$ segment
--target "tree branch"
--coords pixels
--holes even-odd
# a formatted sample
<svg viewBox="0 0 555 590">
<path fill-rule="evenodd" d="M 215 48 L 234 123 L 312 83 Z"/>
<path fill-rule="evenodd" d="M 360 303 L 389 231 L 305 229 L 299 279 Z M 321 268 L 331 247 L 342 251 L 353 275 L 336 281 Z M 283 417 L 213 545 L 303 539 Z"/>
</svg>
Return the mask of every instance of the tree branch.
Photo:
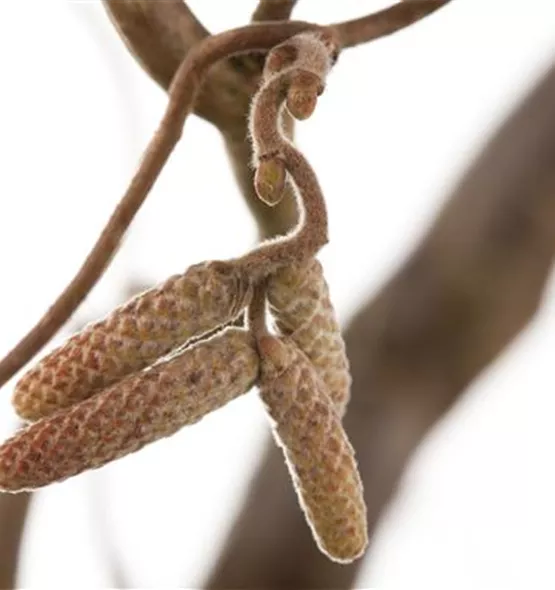
<svg viewBox="0 0 555 590">
<path fill-rule="evenodd" d="M 18 495 L 4 494 L 0 495 L 0 588 L 5 589 L 16 588 L 16 582 L 18 559 L 21 543 L 22 535 L 32 495 L 29 493 L 23 493 Z"/>
<path fill-rule="evenodd" d="M 293 10 L 298 0 L 259 0 L 257 7 L 252 16 L 251 22 L 289 20 Z"/>
<path fill-rule="evenodd" d="M 335 29 L 344 48 L 352 47 L 360 44 L 369 42 L 396 32 L 422 19 L 450 2 L 450 0 L 405 0 L 376 13 L 357 19 L 336 23 L 329 26 Z"/>
<path fill-rule="evenodd" d="M 408 460 L 427 432 L 441 418 L 474 379 L 530 321 L 537 309 L 555 257 L 555 65 L 490 143 L 460 183 L 421 245 L 384 289 L 351 320 L 345 336 L 353 377 L 353 396 L 344 424 L 355 447 L 366 491 L 370 533 L 374 531 L 379 518 L 393 494 Z M 275 449 L 268 447 L 247 499 L 208 584 L 207 588 L 349 588 L 354 583 L 359 564 L 336 567 L 319 556 L 305 530 L 292 494 L 287 490 L 285 470 Z"/>
<path fill-rule="evenodd" d="M 103 0 L 105 8 L 120 36 L 131 53 L 149 75 L 164 88 L 168 88 L 175 73 L 189 50 L 197 43 L 210 34 L 182 0 Z"/>
</svg>

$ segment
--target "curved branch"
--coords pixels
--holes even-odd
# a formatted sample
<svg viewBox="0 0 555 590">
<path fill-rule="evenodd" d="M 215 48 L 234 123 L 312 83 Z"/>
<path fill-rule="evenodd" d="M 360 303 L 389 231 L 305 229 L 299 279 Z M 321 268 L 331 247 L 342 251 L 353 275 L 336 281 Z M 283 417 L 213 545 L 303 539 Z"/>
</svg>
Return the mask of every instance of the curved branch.
<svg viewBox="0 0 555 590">
<path fill-rule="evenodd" d="M 298 0 L 259 0 L 258 4 L 251 18 L 252 22 L 269 21 L 277 21 L 290 19 L 291 15 Z"/>
<path fill-rule="evenodd" d="M 217 61 L 233 54 L 240 54 L 248 51 L 267 50 L 295 34 L 309 29 L 320 30 L 317 26 L 306 23 L 288 23 L 281 23 L 249 26 L 229 31 L 207 38 L 192 49 L 178 70 L 169 90 L 169 102 L 164 116 L 145 153 L 142 161 L 126 192 L 78 273 L 39 322 L 0 363 L 0 387 L 8 380 L 40 350 L 68 319 L 102 275 L 120 243 L 124 234 L 146 197 L 181 136 L 184 122 L 191 110 L 197 93 L 206 71 Z"/>
<path fill-rule="evenodd" d="M 422 19 L 450 2 L 450 0 L 405 0 L 385 9 L 361 18 L 337 23 L 330 25 L 337 32 L 342 46 L 346 48 L 369 42 L 396 32 Z"/>
</svg>

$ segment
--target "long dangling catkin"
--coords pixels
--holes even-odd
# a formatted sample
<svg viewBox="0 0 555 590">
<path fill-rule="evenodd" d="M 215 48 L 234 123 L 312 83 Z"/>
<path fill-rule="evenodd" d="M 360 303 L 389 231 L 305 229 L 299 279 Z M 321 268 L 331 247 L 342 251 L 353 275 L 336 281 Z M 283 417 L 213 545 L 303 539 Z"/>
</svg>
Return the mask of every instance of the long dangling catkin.
<svg viewBox="0 0 555 590">
<path fill-rule="evenodd" d="M 353 449 L 348 440 L 338 415 L 312 365 L 292 341 L 264 335 L 258 342 L 261 358 L 260 395 L 274 424 L 274 434 L 277 442 L 282 448 L 302 506 L 319 548 L 334 561 L 348 563 L 361 556 L 367 544 L 366 509 L 363 496 L 361 479 L 358 472 Z"/>
<path fill-rule="evenodd" d="M 325 385 L 329 395 L 342 416 L 350 397 L 351 376 L 349 370 L 349 364 L 341 331 L 330 297 L 328 286 L 324 278 L 322 266 L 315 258 L 303 264 L 293 264 L 281 269 L 269 279 L 267 287 L 267 296 L 270 306 L 270 310 L 276 321 L 276 326 L 282 335 L 290 337 L 310 360 L 314 366 L 318 375 Z"/>
<path fill-rule="evenodd" d="M 116 384 L 81 402 L 30 425 L 17 433 L 0 447 L 0 490 L 14 492 L 41 487 L 67 478 L 89 469 L 96 468 L 139 449 L 149 443 L 171 435 L 184 426 L 195 422 L 250 389 L 258 376 L 259 358 L 252 336 L 242 329 L 229 328 L 208 340 L 202 341 L 143 371 L 127 377 Z"/>
<path fill-rule="evenodd" d="M 45 417 L 62 408 L 69 407 L 130 374 L 145 368 L 191 338 L 208 332 L 233 319 L 248 302 L 251 290 L 249 284 L 234 265 L 224 262 L 208 262 L 192 266 L 183 275 L 175 275 L 159 286 L 140 294 L 112 312 L 104 319 L 86 327 L 48 355 L 22 377 L 16 386 L 12 402 L 19 417 L 32 421 Z"/>
</svg>

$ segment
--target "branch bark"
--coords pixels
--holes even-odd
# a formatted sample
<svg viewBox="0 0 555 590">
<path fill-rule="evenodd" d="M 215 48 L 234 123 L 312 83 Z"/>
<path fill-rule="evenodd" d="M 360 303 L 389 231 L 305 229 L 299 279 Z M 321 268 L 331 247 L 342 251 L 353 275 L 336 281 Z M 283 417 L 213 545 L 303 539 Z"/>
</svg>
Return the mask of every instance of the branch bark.
<svg viewBox="0 0 555 590">
<path fill-rule="evenodd" d="M 366 491 L 370 533 L 374 531 L 379 518 L 393 494 L 408 460 L 431 426 L 443 416 L 471 382 L 529 322 L 536 312 L 555 257 L 555 65 L 482 153 L 452 195 L 425 239 L 390 283 L 351 320 L 345 336 L 354 379 L 353 396 L 344 424 L 356 449 Z M 359 564 L 343 567 L 332 565 L 315 552 L 291 493 L 287 490 L 285 472 L 275 449 L 268 449 L 245 505 L 236 522 L 223 553 L 208 584 L 207 588 L 347 588 L 353 585 Z"/>
<path fill-rule="evenodd" d="M 269 21 L 277 21 L 290 19 L 293 10 L 298 0 L 259 0 L 257 7 L 252 16 L 252 22 Z"/>
<path fill-rule="evenodd" d="M 17 569 L 19 561 L 18 557 L 20 550 L 23 532 L 32 496 L 29 492 L 20 494 L 0 494 L 0 589 L 7 589 L 16 588 L 16 583 Z"/>
<path fill-rule="evenodd" d="M 390 7 L 364 17 L 331 25 L 338 33 L 342 46 L 346 48 L 369 42 L 396 32 L 424 18 L 450 2 L 450 0 L 404 0 Z"/>
</svg>

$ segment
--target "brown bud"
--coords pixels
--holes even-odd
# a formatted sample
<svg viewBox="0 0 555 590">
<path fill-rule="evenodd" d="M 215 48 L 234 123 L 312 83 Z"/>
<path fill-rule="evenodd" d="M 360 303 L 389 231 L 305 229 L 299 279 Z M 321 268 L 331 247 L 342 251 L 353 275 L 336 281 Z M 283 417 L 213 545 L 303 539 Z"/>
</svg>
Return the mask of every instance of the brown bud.
<svg viewBox="0 0 555 590">
<path fill-rule="evenodd" d="M 269 206 L 275 206 L 282 200 L 286 179 L 286 168 L 282 159 L 269 157 L 261 159 L 256 169 L 254 181 L 256 191 L 259 198 Z"/>
<path fill-rule="evenodd" d="M 289 112 L 298 120 L 304 120 L 310 117 L 316 108 L 318 96 L 323 93 L 324 87 L 321 78 L 312 72 L 300 71 L 293 74 L 287 93 L 286 105 Z"/>
<path fill-rule="evenodd" d="M 226 262 L 209 262 L 192 266 L 184 274 L 173 276 L 160 286 L 142 293 L 115 310 L 104 319 L 86 327 L 44 358 L 21 378 L 15 389 L 12 401 L 16 411 L 23 419 L 34 421 L 86 398 L 94 393 L 151 364 L 191 338 L 201 335 L 233 319 L 248 302 L 251 291 L 249 284 L 236 267 Z"/>
<path fill-rule="evenodd" d="M 272 314 L 276 320 L 276 325 L 280 333 L 291 338 L 310 360 L 327 388 L 328 393 L 342 416 L 344 412 L 350 396 L 351 379 L 349 369 L 349 364 L 339 324 L 330 299 L 328 286 L 325 280 L 321 264 L 315 258 L 305 263 L 290 265 L 281 269 L 268 280 L 267 296 Z"/>
<path fill-rule="evenodd" d="M 274 434 L 277 442 L 283 449 L 288 467 L 305 514 L 319 548 L 333 560 L 344 563 L 351 562 L 362 555 L 367 545 L 366 509 L 363 496 L 362 485 L 352 447 L 349 442 L 338 415 L 312 365 L 294 343 L 288 340 L 267 336 L 260 339 L 261 366 L 260 395 L 274 424 Z"/>
<path fill-rule="evenodd" d="M 0 447 L 0 490 L 15 492 L 36 488 L 60 481 L 89 469 L 96 468 L 137 450 L 149 443 L 173 434 L 182 427 L 195 422 L 250 389 L 258 375 L 259 359 L 252 337 L 244 330 L 230 328 L 212 338 L 198 343 L 144 371 L 131 375 L 86 400 L 32 424 L 17 433 Z"/>
</svg>

